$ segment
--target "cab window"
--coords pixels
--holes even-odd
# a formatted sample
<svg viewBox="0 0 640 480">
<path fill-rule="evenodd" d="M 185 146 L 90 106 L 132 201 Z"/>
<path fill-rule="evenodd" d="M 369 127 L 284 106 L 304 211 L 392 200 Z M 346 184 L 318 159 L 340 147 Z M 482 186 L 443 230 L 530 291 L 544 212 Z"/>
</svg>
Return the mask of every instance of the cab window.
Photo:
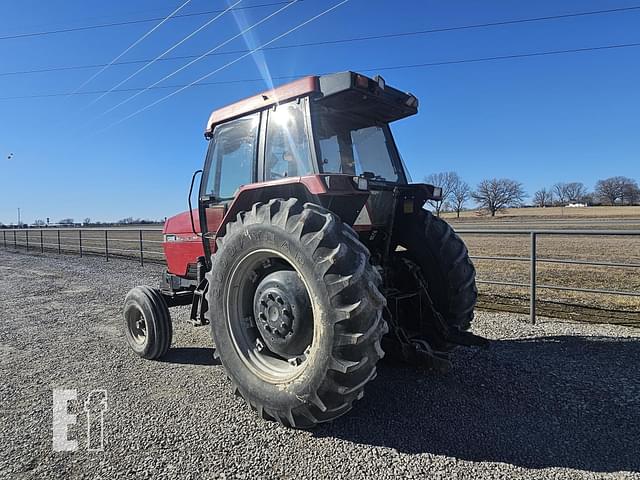
<svg viewBox="0 0 640 480">
<path fill-rule="evenodd" d="M 270 109 L 267 126 L 265 154 L 265 180 L 274 180 L 289 177 L 307 175 L 313 173 L 313 169 L 305 119 L 306 102 L 302 99 L 274 106 Z"/>
<path fill-rule="evenodd" d="M 252 183 L 254 176 L 254 161 L 256 157 L 256 148 L 260 114 L 256 113 L 239 119 L 227 122 L 216 127 L 214 131 L 209 152 L 210 157 L 209 168 L 206 185 L 206 193 L 214 196 L 220 200 L 228 200 L 233 198 L 235 192 L 240 186 Z"/>
</svg>

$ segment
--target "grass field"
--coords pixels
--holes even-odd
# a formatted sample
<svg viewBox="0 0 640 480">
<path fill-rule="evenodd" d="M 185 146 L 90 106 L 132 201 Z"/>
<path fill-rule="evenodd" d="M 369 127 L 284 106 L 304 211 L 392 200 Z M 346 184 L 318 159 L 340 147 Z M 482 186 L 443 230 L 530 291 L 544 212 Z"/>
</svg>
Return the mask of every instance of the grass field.
<svg viewBox="0 0 640 480">
<path fill-rule="evenodd" d="M 543 285 L 640 292 L 640 236 L 551 236 L 539 235 L 537 243 L 538 259 L 562 259 L 632 264 L 636 267 L 572 265 L 539 261 L 537 265 L 537 282 Z M 571 229 L 640 229 L 640 207 L 590 207 L 586 208 L 565 208 L 565 215 L 558 214 L 559 208 L 547 208 L 513 209 L 495 218 L 472 216 L 468 212 L 460 219 L 445 217 L 457 230 L 502 228 Z M 611 295 L 539 289 L 537 295 L 539 315 L 640 326 L 640 297 Z M 524 261 L 509 261 L 474 259 L 478 280 L 529 283 L 529 264 L 530 240 L 527 235 L 509 235 L 461 233 L 472 256 L 523 257 Z M 479 283 L 479 307 L 487 309 L 527 312 L 529 303 L 529 288 L 515 287 Z M 120 229 L 108 233 L 109 256 L 140 258 L 140 230 Z M 58 251 L 58 231 L 60 234 L 61 251 L 80 255 L 79 231 L 72 229 L 49 229 L 42 232 L 42 245 L 45 250 Z M 161 231 L 147 228 L 142 230 L 144 261 L 162 262 Z M 82 253 L 105 256 L 104 230 L 82 229 Z M 32 230 L 29 234 L 29 251 L 40 252 L 40 231 Z M 14 246 L 13 232 L 0 231 L 0 246 L 6 241 L 8 249 Z M 26 249 L 26 231 L 19 231 L 14 242 L 20 250 Z"/>
<path fill-rule="evenodd" d="M 550 207 L 512 208 L 506 209 L 499 213 L 493 218 L 484 212 L 477 210 L 468 210 L 460 213 L 460 220 L 494 221 L 498 222 L 507 220 L 530 219 L 539 219 L 543 220 L 558 219 L 582 219 L 586 218 L 599 219 L 632 219 L 636 220 L 640 219 L 640 206 L 626 206 L 622 207 L 618 206 L 614 207 L 608 206 L 596 206 L 592 207 Z M 441 216 L 448 220 L 456 218 L 456 214 L 451 212 L 445 212 Z"/>
<path fill-rule="evenodd" d="M 537 282 L 543 285 L 640 292 L 640 237 L 560 236 L 539 236 L 537 240 L 538 259 L 558 259 L 635 264 L 635 267 L 598 266 L 537 262 Z M 538 309 L 539 314 L 557 317 L 640 325 L 640 297 L 597 294 L 582 292 L 558 291 L 539 288 L 537 293 Z M 519 257 L 528 257 L 530 250 L 529 236 L 503 235 L 483 235 L 463 234 L 464 239 L 472 256 Z M 527 311 L 529 303 L 529 290 L 525 287 L 479 284 L 480 304 L 483 308 L 522 312 Z M 520 282 L 529 283 L 529 261 L 507 261 L 474 259 L 479 280 Z"/>
</svg>

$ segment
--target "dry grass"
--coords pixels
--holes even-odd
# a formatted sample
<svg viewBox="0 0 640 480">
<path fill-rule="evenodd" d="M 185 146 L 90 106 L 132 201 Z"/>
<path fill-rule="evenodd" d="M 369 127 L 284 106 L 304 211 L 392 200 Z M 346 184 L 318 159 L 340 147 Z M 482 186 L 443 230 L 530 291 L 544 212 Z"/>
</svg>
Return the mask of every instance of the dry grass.
<svg viewBox="0 0 640 480">
<path fill-rule="evenodd" d="M 611 295 L 539 289 L 537 295 L 540 313 L 552 316 L 575 318 L 586 320 L 595 320 L 604 318 L 613 323 L 640 325 L 640 297 Z M 592 236 L 541 236 L 537 240 L 538 259 L 561 259 L 603 262 L 640 264 L 640 237 Z M 539 261 L 537 265 L 537 282 L 542 285 L 640 292 L 640 267 L 597 266 L 549 263 Z M 472 256 L 528 257 L 530 253 L 530 241 L 528 236 L 507 235 L 486 235 L 464 234 L 464 239 Z M 490 309 L 507 309 L 511 311 L 527 311 L 529 303 L 529 288 L 479 284 L 480 305 Z M 474 259 L 479 280 L 509 281 L 529 284 L 529 261 L 507 261 Z"/>
<path fill-rule="evenodd" d="M 461 212 L 460 218 L 466 220 L 491 220 L 498 221 L 501 219 L 514 219 L 523 218 L 530 219 L 534 217 L 542 219 L 581 218 L 607 219 L 624 218 L 640 219 L 640 206 L 626 206 L 622 207 L 600 206 L 595 207 L 549 207 L 541 208 L 537 207 L 527 208 L 516 208 L 506 209 L 492 218 L 484 212 L 476 210 L 472 210 Z M 442 213 L 443 218 L 450 220 L 456 218 L 456 213 Z"/>
</svg>

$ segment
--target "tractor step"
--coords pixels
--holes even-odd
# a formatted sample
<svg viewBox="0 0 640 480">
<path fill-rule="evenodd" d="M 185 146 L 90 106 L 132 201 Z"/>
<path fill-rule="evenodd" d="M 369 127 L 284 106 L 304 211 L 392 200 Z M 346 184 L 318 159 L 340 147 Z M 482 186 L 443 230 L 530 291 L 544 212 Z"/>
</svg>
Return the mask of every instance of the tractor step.
<svg viewBox="0 0 640 480">
<path fill-rule="evenodd" d="M 191 306 L 190 318 L 186 321 L 195 327 L 208 325 L 209 321 L 206 319 L 205 314 L 208 308 L 207 298 L 208 282 L 205 277 L 200 282 L 197 288 L 193 292 L 193 296 Z"/>
</svg>

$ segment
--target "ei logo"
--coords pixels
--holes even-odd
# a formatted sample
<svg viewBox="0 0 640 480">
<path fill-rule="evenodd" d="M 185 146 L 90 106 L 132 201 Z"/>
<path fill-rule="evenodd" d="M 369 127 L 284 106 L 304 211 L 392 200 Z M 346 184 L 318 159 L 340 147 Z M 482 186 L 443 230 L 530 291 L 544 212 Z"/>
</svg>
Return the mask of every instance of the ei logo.
<svg viewBox="0 0 640 480">
<path fill-rule="evenodd" d="M 78 447 L 78 440 L 68 438 L 68 427 L 77 423 L 77 415 L 68 411 L 69 402 L 78 402 L 78 393 L 77 389 L 53 389 L 53 451 L 76 451 Z M 90 392 L 83 403 L 83 410 L 86 416 L 86 450 L 91 451 L 104 451 L 104 413 L 108 411 L 107 396 L 107 391 L 103 389 L 97 389 Z"/>
</svg>

